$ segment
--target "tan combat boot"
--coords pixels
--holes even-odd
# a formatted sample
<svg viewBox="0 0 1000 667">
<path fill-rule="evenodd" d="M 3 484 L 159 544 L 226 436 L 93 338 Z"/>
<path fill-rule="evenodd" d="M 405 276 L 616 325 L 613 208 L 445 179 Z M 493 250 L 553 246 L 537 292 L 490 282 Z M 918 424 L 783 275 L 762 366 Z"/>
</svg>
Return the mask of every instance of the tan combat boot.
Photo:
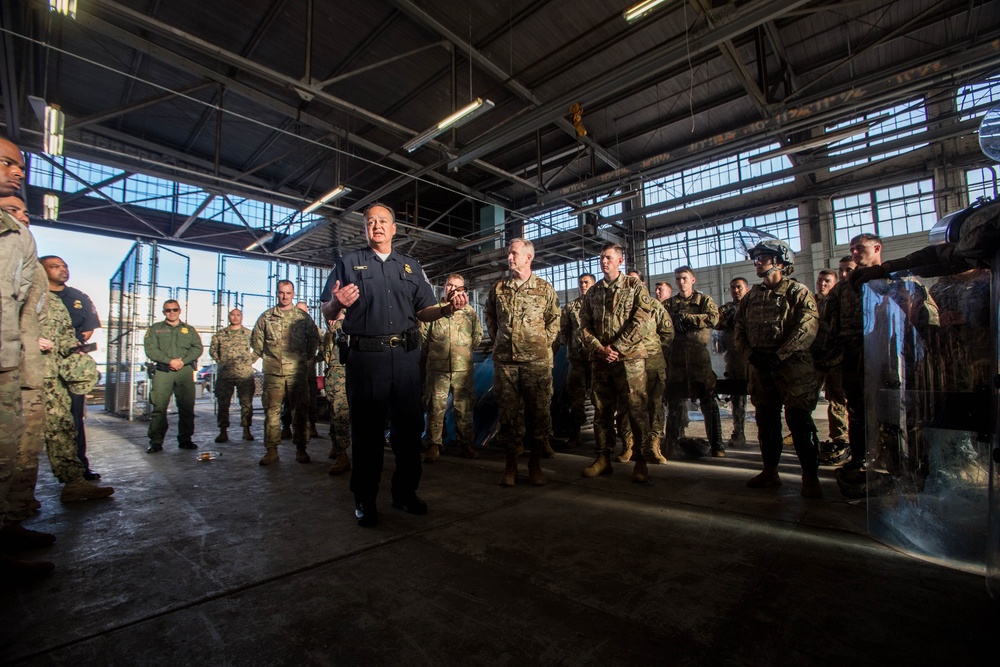
<svg viewBox="0 0 1000 667">
<path fill-rule="evenodd" d="M 473 446 L 468 444 L 464 444 L 460 446 L 461 457 L 468 459 L 476 459 L 479 457 L 478 453 L 474 450 Z"/>
<path fill-rule="evenodd" d="M 287 439 L 291 439 L 293 434 L 290 426 L 286 425 L 282 427 L 280 434 L 280 438 L 283 440 Z"/>
<path fill-rule="evenodd" d="M 623 446 L 622 453 L 614 459 L 618 462 L 627 462 L 631 460 L 632 456 L 632 452 L 634 445 L 634 439 L 632 435 L 623 436 Z"/>
<path fill-rule="evenodd" d="M 529 476 L 528 481 L 531 486 L 541 486 L 546 485 L 547 481 L 541 468 L 540 462 L 542 455 L 538 451 L 533 451 L 530 457 L 528 467 Z"/>
<path fill-rule="evenodd" d="M 221 427 L 219 434 L 214 441 L 216 443 L 221 443 L 228 442 L 229 438 L 228 439 L 227 429 Z"/>
<path fill-rule="evenodd" d="M 515 486 L 517 475 L 517 460 L 518 454 L 516 449 L 510 449 L 506 454 L 505 469 L 499 483 L 500 486 L 511 487 Z"/>
<path fill-rule="evenodd" d="M 645 483 L 648 479 L 648 471 L 645 459 L 641 458 L 636 460 L 631 479 L 633 483 Z"/>
<path fill-rule="evenodd" d="M 782 484 L 776 467 L 765 467 L 763 471 L 746 483 L 749 488 L 758 488 L 777 487 Z"/>
<path fill-rule="evenodd" d="M 277 447 L 268 447 L 264 456 L 259 460 L 259 465 L 266 466 L 278 462 L 280 459 L 278 454 Z"/>
<path fill-rule="evenodd" d="M 819 479 L 817 473 L 813 473 L 810 475 L 802 475 L 802 481 L 801 496 L 807 498 L 822 498 L 822 491 Z"/>
<path fill-rule="evenodd" d="M 295 458 L 297 462 L 302 463 L 309 463 L 311 460 L 306 450 L 306 446 L 298 446 L 296 449 L 296 454 Z"/>
<path fill-rule="evenodd" d="M 610 460 L 609 453 L 601 452 L 592 464 L 584 469 L 581 473 L 583 477 L 590 478 L 596 477 L 600 475 L 606 475 L 614 473 Z"/>
<path fill-rule="evenodd" d="M 308 438 L 319 438 L 320 436 L 318 432 L 317 427 L 315 423 L 309 423 L 309 433 Z"/>
<path fill-rule="evenodd" d="M 95 499 L 105 498 L 114 494 L 114 489 L 111 487 L 102 487 L 87 481 L 81 476 L 67 483 L 63 488 L 60 499 L 64 503 L 74 502 Z"/>
<path fill-rule="evenodd" d="M 423 457 L 423 462 L 428 463 L 438 461 L 440 458 L 440 446 L 436 444 L 431 444 L 428 448 Z"/>
<path fill-rule="evenodd" d="M 249 427 L 244 427 L 243 432 L 242 439 L 246 441 L 252 441 L 256 439 L 251 432 Z"/>
<path fill-rule="evenodd" d="M 652 455 L 649 463 L 656 464 L 663 464 L 667 463 L 667 459 L 663 455 L 661 451 L 661 435 L 655 434 L 651 436 L 651 451 Z"/>
<path fill-rule="evenodd" d="M 546 442 L 542 456 L 547 459 L 556 457 L 556 453 L 552 447 L 550 443 Z"/>
<path fill-rule="evenodd" d="M 350 470 L 351 468 L 351 463 L 349 458 L 345 452 L 339 452 L 336 456 L 336 461 L 329 469 L 328 474 L 333 475 L 339 475 Z"/>
</svg>

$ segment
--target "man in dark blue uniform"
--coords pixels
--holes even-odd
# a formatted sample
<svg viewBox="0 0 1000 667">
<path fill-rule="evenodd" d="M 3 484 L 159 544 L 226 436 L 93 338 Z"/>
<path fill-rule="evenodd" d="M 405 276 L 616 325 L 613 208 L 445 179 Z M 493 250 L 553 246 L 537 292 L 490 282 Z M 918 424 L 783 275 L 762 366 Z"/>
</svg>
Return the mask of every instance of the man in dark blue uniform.
<svg viewBox="0 0 1000 667">
<path fill-rule="evenodd" d="M 102 326 L 95 306 L 87 294 L 66 284 L 70 276 L 67 264 L 61 257 L 50 255 L 39 259 L 40 264 L 45 268 L 49 283 L 50 293 L 58 297 L 63 303 L 70 315 L 76 337 L 81 344 L 87 343 L 95 330 Z M 84 478 L 89 481 L 101 479 L 101 475 L 91 470 L 86 451 L 87 447 L 85 427 L 86 409 L 86 396 L 70 392 L 71 408 L 76 434 L 77 456 L 85 469 Z"/>
<path fill-rule="evenodd" d="M 332 321 L 346 308 L 343 330 L 349 339 L 346 366 L 346 381 L 354 452 L 351 485 L 355 498 L 355 515 L 359 526 L 375 526 L 379 520 L 376 504 L 384 458 L 384 428 L 388 417 L 391 423 L 390 442 L 396 461 L 391 490 L 393 507 L 414 514 L 426 514 L 427 506 L 416 494 L 421 474 L 421 434 L 423 427 L 420 375 L 420 337 L 418 321 L 430 322 L 451 314 L 468 304 L 466 292 L 453 292 L 447 301 L 437 302 L 420 264 L 413 258 L 392 250 L 392 239 L 396 231 L 394 210 L 377 202 L 364 211 L 364 219 L 369 247 L 347 253 L 338 260 L 321 296 L 323 316 Z"/>
</svg>

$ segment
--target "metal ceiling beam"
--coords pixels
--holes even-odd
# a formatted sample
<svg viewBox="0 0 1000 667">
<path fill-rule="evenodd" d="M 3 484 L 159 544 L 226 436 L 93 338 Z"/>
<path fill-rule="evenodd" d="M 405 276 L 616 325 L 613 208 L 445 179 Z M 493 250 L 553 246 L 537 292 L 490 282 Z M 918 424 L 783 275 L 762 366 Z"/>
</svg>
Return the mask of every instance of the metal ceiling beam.
<svg viewBox="0 0 1000 667">
<path fill-rule="evenodd" d="M 682 36 L 661 47 L 655 48 L 595 78 L 583 86 L 557 96 L 543 105 L 530 111 L 504 127 L 503 131 L 473 142 L 462 151 L 457 158 L 448 163 L 448 168 L 453 169 L 508 145 L 561 116 L 573 101 L 580 101 L 581 105 L 598 104 L 640 81 L 655 78 L 659 72 L 685 62 L 693 55 L 717 48 L 720 44 L 806 3 L 811 0 L 758 0 L 734 10 L 713 29 L 709 29 L 688 38 Z"/>
<path fill-rule="evenodd" d="M 138 101 L 84 117 L 80 117 L 66 124 L 64 128 L 68 131 L 103 122 L 135 111 L 153 106 L 181 95 L 190 95 L 205 88 L 217 86 L 214 82 L 200 82 L 181 88 L 177 90 L 154 95 Z"/>
<path fill-rule="evenodd" d="M 200 215 L 215 198 L 217 196 L 213 194 L 209 194 L 199 205 L 196 209 L 175 232 L 171 238 L 180 239 L 187 230 L 198 221 Z"/>
<path fill-rule="evenodd" d="M 134 175 L 134 172 L 125 171 L 121 174 L 108 178 L 98 183 L 87 185 L 87 187 L 68 195 L 60 196 L 60 200 L 62 204 L 66 204 L 86 196 L 95 190 L 101 189 L 119 181 L 124 180 Z"/>
<path fill-rule="evenodd" d="M 530 90 L 496 65 L 491 60 L 475 49 L 459 35 L 455 33 L 421 9 L 411 0 L 386 0 L 391 4 L 411 18 L 436 34 L 444 37 L 458 48 L 468 53 L 474 63 L 489 74 L 506 88 L 534 106 L 543 105 L 542 101 Z M 575 127 L 564 117 L 553 118 L 556 125 L 571 136 L 581 141 L 594 150 L 596 155 L 613 168 L 621 166 L 619 161 L 600 145 L 588 137 L 577 137 Z"/>
</svg>

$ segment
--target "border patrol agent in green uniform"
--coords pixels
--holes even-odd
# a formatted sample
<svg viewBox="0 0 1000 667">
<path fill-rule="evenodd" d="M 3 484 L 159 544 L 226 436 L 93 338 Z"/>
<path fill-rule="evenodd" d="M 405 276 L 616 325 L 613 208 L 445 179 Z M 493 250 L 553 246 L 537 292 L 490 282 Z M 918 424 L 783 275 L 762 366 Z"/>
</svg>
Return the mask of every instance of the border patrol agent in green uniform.
<svg viewBox="0 0 1000 667">
<path fill-rule="evenodd" d="M 148 432 L 150 443 L 147 453 L 162 452 L 163 441 L 168 429 L 166 410 L 171 395 L 175 396 L 178 412 L 178 447 L 185 449 L 198 449 L 191 439 L 194 431 L 194 399 L 195 395 L 194 372 L 196 364 L 203 351 L 201 337 L 194 328 L 180 320 L 181 309 L 178 301 L 170 299 L 163 304 L 163 312 L 166 319 L 151 326 L 145 335 L 144 346 L 148 359 L 156 365 L 151 382 L 150 400 L 153 409 Z"/>
</svg>

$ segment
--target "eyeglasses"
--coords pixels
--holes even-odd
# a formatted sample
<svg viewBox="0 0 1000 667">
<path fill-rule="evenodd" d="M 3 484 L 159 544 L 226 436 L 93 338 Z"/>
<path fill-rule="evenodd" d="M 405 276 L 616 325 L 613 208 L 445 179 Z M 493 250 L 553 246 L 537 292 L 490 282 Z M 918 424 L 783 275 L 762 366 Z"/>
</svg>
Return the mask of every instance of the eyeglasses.
<svg viewBox="0 0 1000 667">
<path fill-rule="evenodd" d="M 165 313 L 176 312 L 180 312 L 181 308 L 164 308 L 163 311 Z"/>
</svg>

